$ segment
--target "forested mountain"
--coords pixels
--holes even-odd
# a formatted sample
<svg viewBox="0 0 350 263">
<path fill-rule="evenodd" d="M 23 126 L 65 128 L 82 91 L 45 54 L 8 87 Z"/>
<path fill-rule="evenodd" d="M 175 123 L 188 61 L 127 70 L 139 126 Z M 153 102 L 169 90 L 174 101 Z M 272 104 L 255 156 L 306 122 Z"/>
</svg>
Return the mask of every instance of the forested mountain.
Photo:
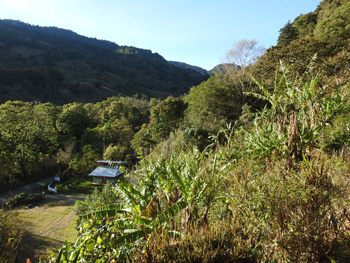
<svg viewBox="0 0 350 263">
<path fill-rule="evenodd" d="M 325 77 L 325 81 L 330 80 L 335 84 L 346 83 L 350 76 L 350 1 L 346 0 L 324 0 L 319 5 L 315 11 L 298 16 L 293 22 L 288 22 L 280 31 L 277 45 L 267 50 L 255 66 L 258 72 L 266 79 L 271 79 L 271 77 L 278 66 L 280 60 L 291 65 L 295 69 L 300 72 L 303 72 L 313 59 L 313 68 L 317 70 L 322 71 Z"/>
<path fill-rule="evenodd" d="M 278 44 L 261 54 L 255 40 L 238 41 L 239 48 L 229 50 L 237 59 L 235 65 L 223 64 L 216 68 L 218 72 L 180 97 L 168 96 L 165 100 L 124 97 L 113 97 L 97 103 L 74 103 L 58 106 L 49 103 L 7 102 L 0 106 L 0 148 L 1 158 L 0 182 L 5 188 L 50 172 L 62 172 L 69 178 L 83 177 L 95 166 L 95 160 L 102 158 L 128 161 L 134 168 L 126 173 L 126 179 L 95 192 L 82 202 L 77 202 L 75 208 L 80 217 L 77 223 L 79 233 L 75 244 L 65 244 L 51 261 L 60 262 L 282 262 L 347 262 L 350 255 L 350 214 L 349 210 L 350 182 L 350 113 L 349 86 L 350 68 L 350 0 L 323 0 L 315 11 L 298 17 L 281 28 Z M 72 65 L 89 68 L 92 73 L 90 61 L 81 59 L 89 52 L 75 53 L 76 60 L 60 60 L 70 52 L 63 47 L 59 57 L 54 57 L 52 69 L 66 82 L 68 77 L 84 77 Z M 118 47 L 118 58 L 131 56 L 135 60 L 148 57 L 161 61 L 160 57 L 139 49 Z M 95 50 L 96 41 L 81 38 L 75 42 L 77 46 Z M 26 62 L 31 56 L 18 55 L 23 49 L 14 50 L 19 44 L 8 47 L 4 44 L 1 49 L 9 51 Z M 115 49 L 113 43 L 105 42 L 101 57 Z M 48 52 L 44 47 L 55 43 L 38 41 L 44 46 L 35 52 Z M 36 59 L 38 67 L 48 62 Z M 3 237 L 8 239 L 8 232 L 2 231 Z M 74 33 L 66 32 L 70 38 L 75 38 Z M 244 54 L 254 54 L 250 59 Z M 92 41 L 83 45 L 80 41 Z"/>
<path fill-rule="evenodd" d="M 85 37 L 68 30 L 51 27 L 44 27 L 34 26 L 14 20 L 0 20 L 0 89 L 1 95 L 0 102 L 11 100 L 51 102 L 58 104 L 62 104 L 75 101 L 82 102 L 98 102 L 109 96 L 122 95 L 144 94 L 150 97 L 164 98 L 170 95 L 177 96 L 187 92 L 192 86 L 197 85 L 208 78 L 206 72 L 198 72 L 189 68 L 180 68 L 168 62 L 160 55 L 151 51 L 133 47 L 120 46 L 112 42 Z"/>
</svg>

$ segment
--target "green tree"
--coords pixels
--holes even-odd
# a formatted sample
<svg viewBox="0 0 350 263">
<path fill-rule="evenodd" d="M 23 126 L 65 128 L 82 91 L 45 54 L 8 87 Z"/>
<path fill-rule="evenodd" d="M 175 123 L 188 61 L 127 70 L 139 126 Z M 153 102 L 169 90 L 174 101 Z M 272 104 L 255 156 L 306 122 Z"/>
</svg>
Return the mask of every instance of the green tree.
<svg viewBox="0 0 350 263">
<path fill-rule="evenodd" d="M 134 135 L 134 132 L 131 125 L 128 120 L 124 117 L 123 117 L 119 119 L 116 119 L 112 122 L 109 123 L 109 128 L 106 128 L 106 143 L 111 143 L 118 144 L 124 146 L 129 147 L 132 139 Z"/>
<path fill-rule="evenodd" d="M 168 98 L 162 101 L 158 104 L 152 107 L 150 111 L 150 120 L 148 125 L 144 124 L 141 129 L 136 133 L 132 142 L 133 147 L 137 152 L 141 151 L 144 155 L 149 153 L 151 148 L 156 144 L 167 138 L 171 132 L 179 128 L 183 120 L 185 112 L 187 105 L 185 101 L 181 98 L 168 97 Z"/>
<path fill-rule="evenodd" d="M 94 127 L 96 128 L 87 128 L 81 138 L 81 144 L 83 148 L 86 145 L 90 145 L 94 148 L 100 150 L 102 153 L 103 151 L 103 144 L 104 134 L 103 136 L 104 131 L 100 128 L 98 127 Z"/>
<path fill-rule="evenodd" d="M 298 32 L 298 36 L 301 37 L 311 37 L 313 36 L 313 32 L 317 23 L 317 13 L 313 12 L 305 14 L 303 14 L 297 17 L 293 23 L 295 27 Z"/>
<path fill-rule="evenodd" d="M 84 133 L 87 128 L 91 125 L 91 120 L 87 113 L 82 104 L 78 103 L 72 103 L 64 105 L 62 113 L 60 113 L 56 122 L 57 128 L 61 133 L 71 136 L 79 140 Z"/>
<path fill-rule="evenodd" d="M 69 168 L 64 172 L 71 175 L 86 175 L 90 173 L 97 165 L 96 161 L 101 158 L 101 154 L 90 145 L 85 145 L 82 150 L 82 151 L 81 155 L 77 154 L 69 164 Z"/>
<path fill-rule="evenodd" d="M 185 113 L 185 121 L 189 123 L 193 127 L 197 129 L 203 129 L 207 131 L 215 133 L 223 127 L 224 127 L 227 122 L 232 122 L 238 119 L 240 115 L 242 105 L 241 102 L 241 95 L 243 95 L 237 86 L 227 84 L 220 76 L 213 76 L 208 81 L 204 82 L 198 86 L 194 87 L 190 90 L 189 94 L 184 97 L 184 99 L 188 105 L 188 107 Z"/>
<path fill-rule="evenodd" d="M 161 102 L 157 105 L 151 108 L 150 113 L 150 120 L 149 124 L 151 129 L 156 133 L 159 138 L 166 138 L 170 133 L 172 131 L 178 128 L 184 116 L 184 112 L 187 106 L 183 99 L 181 98 L 168 97 L 167 99 Z"/>
<path fill-rule="evenodd" d="M 278 39 L 278 45 L 284 45 L 288 44 L 292 41 L 298 37 L 298 33 L 294 25 L 289 21 L 288 22 L 283 28 L 281 28 L 279 32 L 280 32 Z"/>
<path fill-rule="evenodd" d="M 1 154 L 3 159 L 12 166 L 6 173 L 9 178 L 7 183 L 13 183 L 18 182 L 31 175 L 36 171 L 36 176 L 42 175 L 45 164 L 39 164 L 41 159 L 52 154 L 58 150 L 57 136 L 57 132 L 54 125 L 57 114 L 57 107 L 51 104 L 39 104 L 15 101 L 9 101 L 4 104 L 0 105 L 0 140 Z M 10 166 L 6 165 L 4 168 Z"/>
<path fill-rule="evenodd" d="M 119 145 L 113 146 L 113 144 L 110 144 L 106 149 L 103 155 L 103 158 L 106 160 L 125 160 L 127 152 L 127 147 Z"/>
</svg>

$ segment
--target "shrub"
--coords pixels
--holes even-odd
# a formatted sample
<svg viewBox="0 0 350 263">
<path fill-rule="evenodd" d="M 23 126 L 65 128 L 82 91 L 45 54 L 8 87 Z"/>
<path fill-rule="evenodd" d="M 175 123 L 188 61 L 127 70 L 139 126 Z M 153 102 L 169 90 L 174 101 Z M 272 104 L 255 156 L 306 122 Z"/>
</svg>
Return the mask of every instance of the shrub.
<svg viewBox="0 0 350 263">
<path fill-rule="evenodd" d="M 349 203 L 346 197 L 349 193 L 348 187 L 349 173 L 334 173 L 330 164 L 321 159 L 309 161 L 305 159 L 302 163 L 293 169 L 288 168 L 278 163 L 274 163 L 272 170 L 261 173 L 257 173 L 249 167 L 242 169 L 237 169 L 227 181 L 230 185 L 229 189 L 230 208 L 232 212 L 232 220 L 234 225 L 241 230 L 246 239 L 262 252 L 262 261 L 269 261 L 278 260 L 296 262 L 319 262 L 323 256 L 327 255 L 336 245 L 345 247 L 348 236 L 346 225 L 346 208 Z M 343 178 L 340 182 L 339 177 Z"/>
<path fill-rule="evenodd" d="M 23 235 L 23 232 L 21 232 L 14 228 L 12 224 L 11 223 L 11 218 L 9 218 L 8 214 L 2 210 L 0 210 L 0 262 L 5 263 L 10 263 L 14 262 L 17 256 L 18 247 L 20 242 Z"/>
</svg>

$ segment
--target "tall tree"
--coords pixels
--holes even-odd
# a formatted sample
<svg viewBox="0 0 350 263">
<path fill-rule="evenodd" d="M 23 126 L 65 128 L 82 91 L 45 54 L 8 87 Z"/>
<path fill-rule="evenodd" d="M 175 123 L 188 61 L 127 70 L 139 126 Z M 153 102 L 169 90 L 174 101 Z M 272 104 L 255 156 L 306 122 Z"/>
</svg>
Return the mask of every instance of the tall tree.
<svg viewBox="0 0 350 263">
<path fill-rule="evenodd" d="M 157 105 L 151 108 L 150 117 L 150 127 L 158 134 L 160 138 L 166 138 L 169 134 L 172 131 L 179 127 L 179 123 L 183 120 L 185 110 L 187 107 L 187 105 L 182 98 L 175 98 L 171 96 L 165 100 L 161 102 Z"/>
<path fill-rule="evenodd" d="M 290 42 L 298 37 L 298 33 L 295 27 L 289 20 L 288 23 L 282 28 L 281 28 L 279 32 L 280 32 L 278 39 L 278 44 L 281 45 L 285 45 L 290 43 Z"/>
<path fill-rule="evenodd" d="M 250 88 L 251 83 L 248 74 L 249 70 L 249 66 L 253 65 L 264 53 L 266 49 L 259 45 L 258 46 L 258 41 L 254 39 L 252 40 L 243 39 L 234 43 L 233 47 L 225 54 L 225 59 L 228 63 L 224 64 L 225 70 L 228 74 L 234 85 L 240 87 L 241 92 L 248 91 Z M 243 100 L 243 105 L 246 102 Z M 231 67 L 233 63 L 234 67 Z M 244 96 L 242 96 L 243 99 L 244 100 Z"/>
</svg>

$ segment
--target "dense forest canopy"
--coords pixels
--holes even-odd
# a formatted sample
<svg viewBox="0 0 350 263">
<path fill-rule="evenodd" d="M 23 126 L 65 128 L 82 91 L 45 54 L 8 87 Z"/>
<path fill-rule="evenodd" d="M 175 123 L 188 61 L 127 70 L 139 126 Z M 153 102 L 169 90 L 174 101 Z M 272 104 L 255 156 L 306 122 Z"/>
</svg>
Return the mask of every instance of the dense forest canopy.
<svg viewBox="0 0 350 263">
<path fill-rule="evenodd" d="M 257 51 L 252 62 L 240 65 L 231 63 L 218 66 L 214 75 L 189 90 L 182 90 L 181 96 L 168 96 L 164 99 L 155 98 L 114 96 L 104 100 L 89 103 L 71 102 L 60 106 L 50 103 L 7 101 L 0 108 L 1 185 L 12 186 L 19 182 L 50 172 L 54 173 L 63 172 L 71 177 L 85 176 L 92 169 L 99 158 L 125 160 L 134 165 L 124 180 L 115 185 L 108 185 L 100 191 L 96 190 L 83 201 L 76 203 L 75 209 L 79 216 L 77 223 L 79 234 L 74 244 L 65 244 L 52 259 L 56 262 L 216 262 L 339 262 L 350 255 L 349 207 L 350 163 L 348 146 L 350 142 L 349 63 L 349 29 L 350 9 L 348 0 L 323 0 L 314 12 L 301 15 L 281 28 L 277 45 L 261 53 L 257 40 L 240 40 L 230 53 L 244 61 L 250 61 L 245 55 Z M 119 49 L 122 54 L 137 53 L 137 49 L 123 47 Z M 114 45 L 106 41 L 106 49 Z M 77 58 L 82 67 L 87 65 Z M 65 32 L 74 38 L 74 33 Z"/>
<path fill-rule="evenodd" d="M 112 97 L 104 101 L 95 104 L 89 103 L 84 105 L 76 102 L 59 106 L 49 103 L 10 101 L 0 105 L 0 137 L 1 161 L 3 167 L 1 171 L 0 180 L 2 189 L 12 187 L 24 181 L 32 181 L 48 174 L 52 175 L 65 172 L 85 175 L 95 164 L 90 162 L 86 168 L 83 158 L 93 158 L 88 161 L 102 158 L 133 161 L 136 157 L 130 146 L 133 136 L 140 128 L 143 123 L 148 122 L 150 103 L 144 99 L 140 99 L 128 97 Z"/>
</svg>

